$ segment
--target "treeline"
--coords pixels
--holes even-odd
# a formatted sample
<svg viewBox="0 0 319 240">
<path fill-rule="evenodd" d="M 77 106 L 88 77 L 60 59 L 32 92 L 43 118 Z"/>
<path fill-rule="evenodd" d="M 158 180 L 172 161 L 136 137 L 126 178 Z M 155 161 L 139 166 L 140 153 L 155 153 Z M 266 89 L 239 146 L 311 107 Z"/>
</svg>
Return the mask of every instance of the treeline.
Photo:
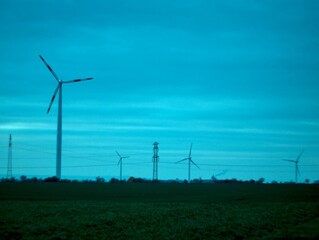
<svg viewBox="0 0 319 240">
<path fill-rule="evenodd" d="M 97 176 L 95 180 L 80 180 L 60 179 L 54 176 L 45 178 L 39 178 L 35 177 L 29 178 L 23 174 L 19 179 L 13 177 L 9 178 L 0 178 L 0 182 L 47 182 L 82 183 L 181 183 L 186 184 L 190 182 L 186 180 L 178 180 L 180 179 L 172 180 L 157 180 L 155 181 L 137 177 L 130 177 L 126 180 L 121 180 L 114 178 L 109 179 L 111 180 L 106 180 L 105 178 Z M 207 180 L 201 179 L 193 179 L 190 183 L 203 184 L 227 184 L 231 183 L 248 184 L 266 184 L 264 177 L 257 180 L 238 180 L 234 178 L 232 179 L 227 179 L 219 180 L 213 177 Z M 273 181 L 269 184 L 295 184 L 295 182 L 281 182 Z M 311 183 L 307 178 L 304 183 L 309 184 Z M 319 180 L 312 182 L 312 184 L 319 184 Z"/>
<path fill-rule="evenodd" d="M 108 182 L 105 178 L 97 176 L 95 180 L 87 180 L 89 179 L 81 180 L 60 179 L 59 178 L 55 176 L 44 178 L 40 178 L 34 177 L 30 178 L 26 177 L 28 176 L 22 175 L 19 179 L 14 177 L 8 178 L 2 178 L 1 177 L 0 182 L 62 182 L 83 183 L 146 183 L 163 182 L 161 181 L 154 181 L 141 178 L 130 177 L 129 179 L 125 180 L 120 180 L 115 178 L 111 178 Z"/>
</svg>

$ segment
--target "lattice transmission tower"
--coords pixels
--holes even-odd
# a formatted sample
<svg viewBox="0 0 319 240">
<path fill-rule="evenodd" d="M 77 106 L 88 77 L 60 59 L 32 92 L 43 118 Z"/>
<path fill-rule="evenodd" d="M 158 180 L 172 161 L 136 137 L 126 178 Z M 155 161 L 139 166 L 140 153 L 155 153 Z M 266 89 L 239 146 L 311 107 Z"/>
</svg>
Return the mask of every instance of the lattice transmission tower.
<svg viewBox="0 0 319 240">
<path fill-rule="evenodd" d="M 159 160 L 158 151 L 159 151 L 158 144 L 159 144 L 158 142 L 154 142 L 153 145 L 154 146 L 153 149 L 153 181 L 157 181 L 158 179 L 158 158 Z"/>
</svg>

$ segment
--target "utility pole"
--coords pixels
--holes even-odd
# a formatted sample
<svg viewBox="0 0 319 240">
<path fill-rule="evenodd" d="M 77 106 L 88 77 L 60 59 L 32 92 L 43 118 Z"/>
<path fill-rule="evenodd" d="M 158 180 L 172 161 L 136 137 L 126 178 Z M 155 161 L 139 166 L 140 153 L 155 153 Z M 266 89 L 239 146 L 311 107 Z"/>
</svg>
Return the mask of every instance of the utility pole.
<svg viewBox="0 0 319 240">
<path fill-rule="evenodd" d="M 9 139 L 8 157 L 7 175 L 8 180 L 10 178 L 12 178 L 12 134 L 10 134 Z"/>
<path fill-rule="evenodd" d="M 154 142 L 153 145 L 154 146 L 153 149 L 153 181 L 157 181 L 158 179 L 158 158 L 159 160 L 158 152 L 159 148 L 158 150 L 158 144 L 159 144 L 158 142 Z"/>
</svg>

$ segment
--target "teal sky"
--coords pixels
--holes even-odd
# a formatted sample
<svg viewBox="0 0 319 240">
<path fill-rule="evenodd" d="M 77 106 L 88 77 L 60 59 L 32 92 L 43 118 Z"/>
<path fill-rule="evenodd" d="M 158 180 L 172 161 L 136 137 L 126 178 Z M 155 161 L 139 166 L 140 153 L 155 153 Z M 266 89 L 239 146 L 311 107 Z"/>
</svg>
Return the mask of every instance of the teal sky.
<svg viewBox="0 0 319 240">
<path fill-rule="evenodd" d="M 57 83 L 38 56 L 42 55 L 62 80 L 71 80 L 77 78 L 94 77 L 93 81 L 64 85 L 63 92 L 63 134 L 62 177 L 119 177 L 116 151 L 131 157 L 123 160 L 123 176 L 152 177 L 152 145 L 154 141 L 159 142 L 159 179 L 187 179 L 187 165 L 174 163 L 188 156 L 189 146 L 193 143 L 193 159 L 200 168 L 192 168 L 192 178 L 209 178 L 215 174 L 220 178 L 257 179 L 263 176 L 266 180 L 289 181 L 294 180 L 294 165 L 280 159 L 295 159 L 301 151 L 306 150 L 300 160 L 300 180 L 319 180 L 319 1 L 279 0 L 256 1 L 194 0 L 156 1 L 140 0 L 100 1 L 2 0 L 0 6 L 0 175 L 6 177 L 9 133 L 13 134 L 13 174 L 17 177 L 22 175 L 45 177 L 55 175 L 55 159 L 57 112 L 57 100 L 53 105 L 51 111 L 47 116 L 46 111 Z"/>
</svg>

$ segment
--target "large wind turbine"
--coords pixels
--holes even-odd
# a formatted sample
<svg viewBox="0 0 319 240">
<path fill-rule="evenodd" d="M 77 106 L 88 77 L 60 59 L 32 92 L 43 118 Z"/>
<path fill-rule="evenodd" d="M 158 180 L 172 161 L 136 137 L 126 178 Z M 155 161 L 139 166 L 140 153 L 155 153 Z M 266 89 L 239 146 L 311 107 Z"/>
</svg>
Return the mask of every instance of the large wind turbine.
<svg viewBox="0 0 319 240">
<path fill-rule="evenodd" d="M 67 81 L 62 81 L 47 63 L 41 55 L 39 55 L 41 59 L 47 67 L 54 77 L 58 83 L 58 85 L 53 94 L 50 104 L 48 108 L 47 113 L 48 114 L 50 110 L 56 96 L 59 91 L 58 115 L 57 120 L 57 136 L 56 165 L 56 176 L 57 178 L 61 178 L 61 159 L 62 139 L 62 85 L 65 83 L 71 83 L 83 81 L 92 80 L 93 78 L 76 79 Z"/>
<path fill-rule="evenodd" d="M 117 155 L 119 156 L 119 160 L 118 165 L 120 165 L 120 181 L 122 181 L 122 159 L 130 157 L 128 156 L 121 156 L 116 150 Z"/>
<path fill-rule="evenodd" d="M 180 163 L 180 162 L 188 160 L 188 182 L 190 182 L 190 177 L 191 163 L 193 164 L 198 168 L 199 168 L 197 164 L 195 164 L 195 163 L 192 159 L 191 155 L 192 147 L 192 143 L 190 147 L 189 155 L 188 157 L 176 162 L 176 163 Z"/>
<path fill-rule="evenodd" d="M 298 164 L 299 164 L 299 160 L 304 151 L 305 150 L 302 150 L 298 157 L 295 159 L 297 160 L 283 159 L 282 160 L 290 162 L 295 163 L 295 174 L 296 184 L 298 181 L 298 175 L 300 175 Z"/>
</svg>

